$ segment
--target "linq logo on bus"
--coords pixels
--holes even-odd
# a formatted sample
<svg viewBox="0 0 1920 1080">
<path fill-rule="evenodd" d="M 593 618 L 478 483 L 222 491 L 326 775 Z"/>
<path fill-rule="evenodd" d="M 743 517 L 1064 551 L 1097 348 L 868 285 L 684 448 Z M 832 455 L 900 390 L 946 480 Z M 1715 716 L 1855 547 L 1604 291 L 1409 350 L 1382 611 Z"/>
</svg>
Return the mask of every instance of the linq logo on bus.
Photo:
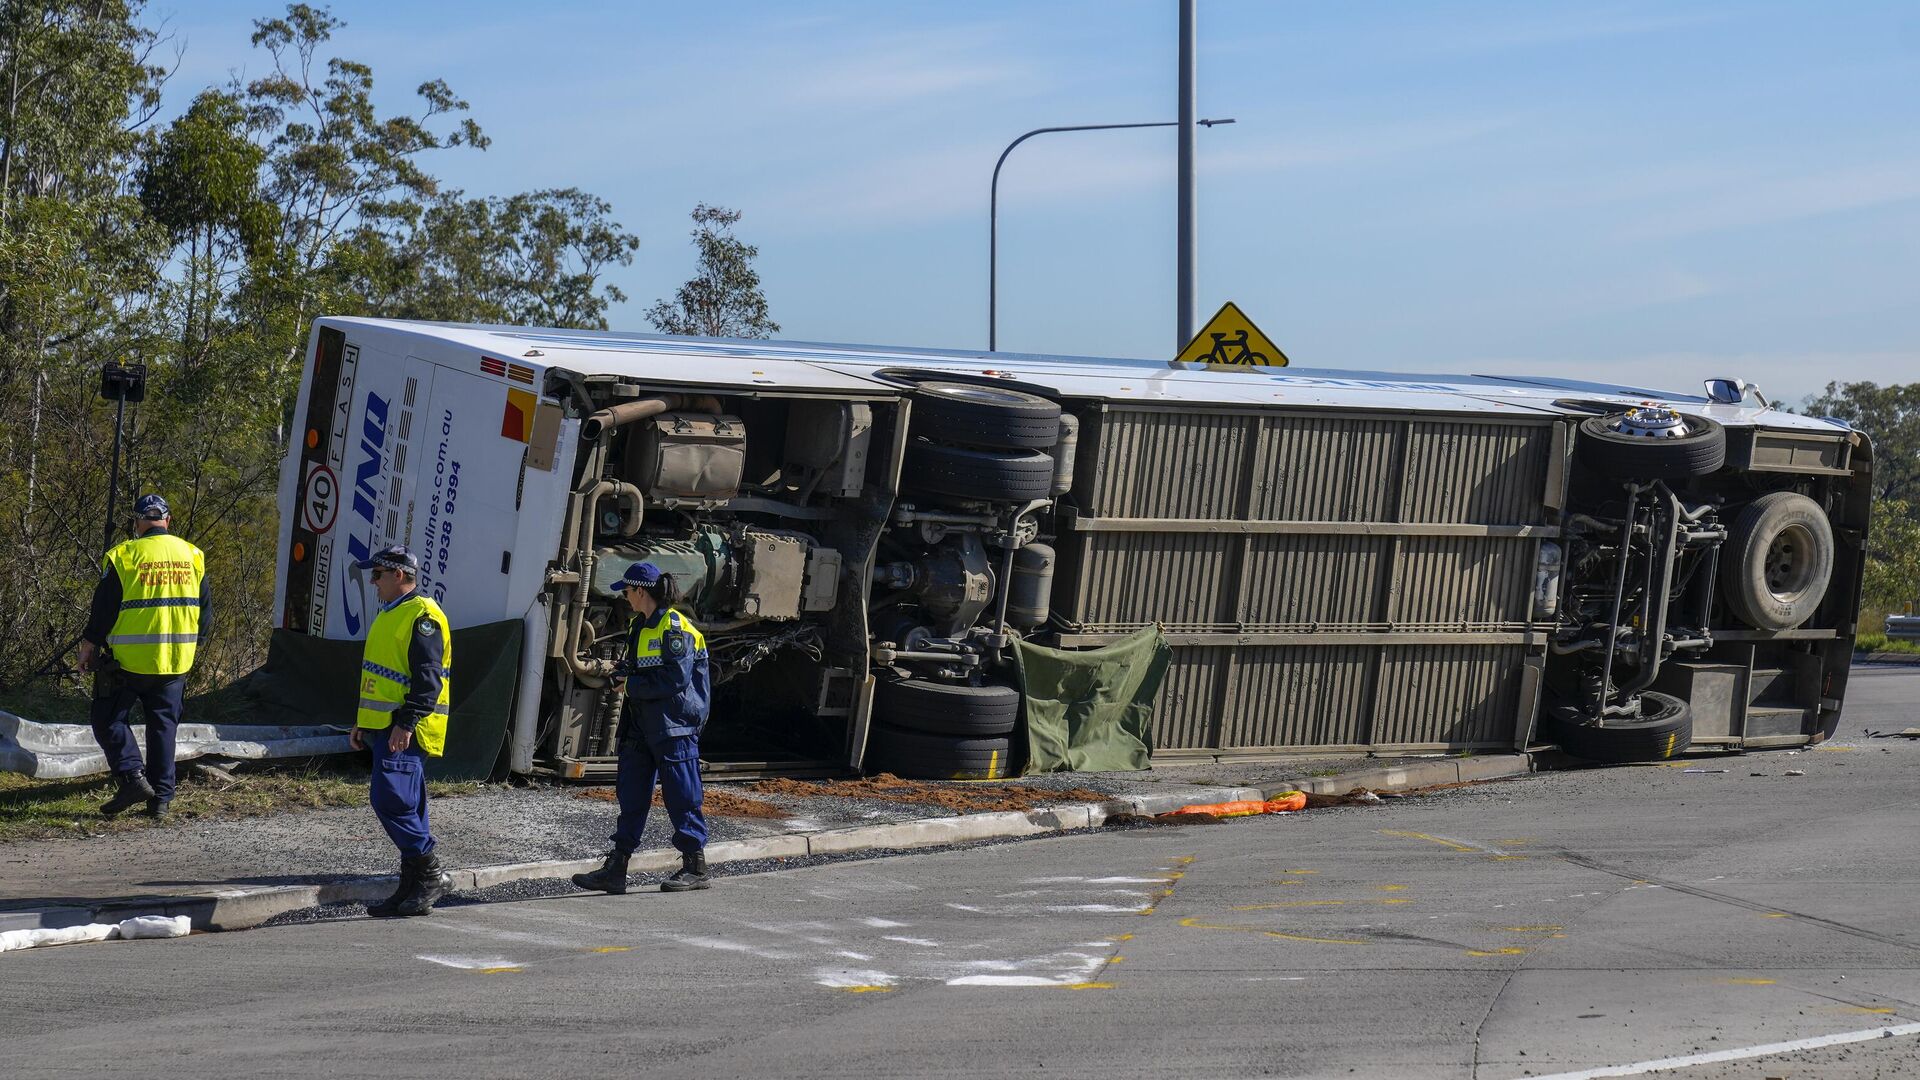
<svg viewBox="0 0 1920 1080">
<path fill-rule="evenodd" d="M 384 471 L 389 401 L 369 390 L 351 491 L 353 514 L 359 520 L 347 537 L 347 548 L 352 560 L 363 561 L 370 558 L 377 503 L 380 497 L 379 483 Z M 354 579 L 342 574 L 342 608 L 349 636 L 360 634 L 362 627 L 361 612 L 356 609 L 360 591 Z"/>
</svg>

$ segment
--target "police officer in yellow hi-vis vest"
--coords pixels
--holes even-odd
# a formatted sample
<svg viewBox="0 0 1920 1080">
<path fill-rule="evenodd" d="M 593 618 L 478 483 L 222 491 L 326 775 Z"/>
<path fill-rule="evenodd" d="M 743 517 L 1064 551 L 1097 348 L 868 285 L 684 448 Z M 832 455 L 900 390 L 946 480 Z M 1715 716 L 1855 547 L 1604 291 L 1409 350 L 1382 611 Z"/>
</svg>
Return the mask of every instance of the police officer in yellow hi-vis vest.
<svg viewBox="0 0 1920 1080">
<path fill-rule="evenodd" d="M 203 552 L 170 532 L 170 508 L 159 494 L 145 494 L 135 502 L 134 537 L 108 551 L 79 648 L 79 670 L 96 672 L 91 717 L 93 731 L 120 786 L 100 810 L 111 817 L 144 801 L 149 816 L 163 817 L 175 792 L 175 735 L 183 713 L 184 676 L 192 667 L 199 638 L 207 629 L 208 594 Z M 145 711 L 147 752 L 144 764 L 128 721 L 136 700 Z"/>
<path fill-rule="evenodd" d="M 682 868 L 661 883 L 663 893 L 709 888 L 704 849 L 707 837 L 699 763 L 698 737 L 708 718 L 710 695 L 708 650 L 703 636 L 690 619 L 672 607 L 677 597 L 672 577 L 650 562 L 631 565 L 620 582 L 621 592 L 634 614 L 629 626 L 627 655 L 620 668 L 627 685 L 620 728 L 616 788 L 619 810 L 612 851 L 598 870 L 571 877 L 579 887 L 618 894 L 627 892 L 629 859 L 640 843 L 657 778 L 673 829 L 673 843 L 682 855 Z"/>
<path fill-rule="evenodd" d="M 451 640 L 447 619 L 437 603 L 415 591 L 420 562 L 406 547 L 395 544 L 354 565 L 370 574 L 381 606 L 368 631 L 360 675 L 357 723 L 350 737 L 353 748 L 371 750 L 370 804 L 381 824 L 400 851 L 402 868 L 394 895 L 368 906 L 369 914 L 381 917 L 426 915 L 452 885 L 438 858 L 428 820 L 425 759 L 444 752 L 450 699 Z"/>
</svg>

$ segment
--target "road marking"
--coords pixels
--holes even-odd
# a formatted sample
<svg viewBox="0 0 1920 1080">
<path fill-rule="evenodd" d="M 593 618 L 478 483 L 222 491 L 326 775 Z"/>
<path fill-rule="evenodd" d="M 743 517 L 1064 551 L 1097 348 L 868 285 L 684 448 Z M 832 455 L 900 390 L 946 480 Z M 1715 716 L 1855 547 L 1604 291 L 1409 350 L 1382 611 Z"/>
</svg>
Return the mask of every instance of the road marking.
<svg viewBox="0 0 1920 1080">
<path fill-rule="evenodd" d="M 620 952 L 631 951 L 633 947 L 629 946 L 604 946 L 602 947 L 595 947 L 591 951 L 595 953 L 616 953 Z"/>
<path fill-rule="evenodd" d="M 1374 887 L 1380 891 L 1401 891 L 1406 890 L 1409 886 L 1402 884 L 1382 884 Z"/>
<path fill-rule="evenodd" d="M 1519 955 L 1527 954 L 1528 949 L 1517 947 L 1503 947 L 1492 950 L 1466 950 L 1466 955 L 1477 957 L 1489 957 Z"/>
<path fill-rule="evenodd" d="M 1115 988 L 1115 984 L 1103 982 L 1082 982 L 1084 983 L 1070 984 L 1064 988 L 1071 990 L 1085 990 L 1108 989 Z"/>
<path fill-rule="evenodd" d="M 876 989 L 891 988 L 897 981 L 894 976 L 883 971 L 839 968 L 817 969 L 813 976 L 817 984 L 831 988 L 861 992 L 871 992 Z"/>
<path fill-rule="evenodd" d="M 895 987 L 878 985 L 863 985 L 857 986 L 836 987 L 846 992 L 855 993 L 880 993 L 891 992 Z"/>
<path fill-rule="evenodd" d="M 891 941 L 924 947 L 941 947 L 941 943 L 926 939 L 895 935 L 885 935 L 882 940 Z"/>
<path fill-rule="evenodd" d="M 1207 924 L 1200 922 L 1197 916 L 1181 919 L 1180 926 L 1189 928 L 1253 933 L 1278 939 L 1314 943 L 1361 945 L 1373 943 L 1365 940 L 1323 938 L 1292 934 L 1255 927 L 1229 925 Z"/>
<path fill-rule="evenodd" d="M 476 957 L 429 954 L 416 955 L 416 959 L 452 968 L 483 973 L 495 973 L 520 970 L 521 964 L 506 958 L 497 956 Z"/>
<path fill-rule="evenodd" d="M 1728 978 L 1720 981 L 1725 985 L 1748 986 L 1766 986 L 1777 985 L 1777 980 L 1766 978 Z"/>
<path fill-rule="evenodd" d="M 1501 928 L 1506 931 L 1520 933 L 1543 933 L 1559 931 L 1565 928 L 1557 925 L 1540 925 L 1538 926 L 1512 926 Z"/>
<path fill-rule="evenodd" d="M 1521 860 L 1527 857 L 1511 854 L 1495 847 L 1418 832 L 1380 829 L 1382 835 L 1421 840 L 1445 846 L 1459 852 L 1466 853 L 1484 854 L 1499 859 Z"/>
<path fill-rule="evenodd" d="M 1920 1023 L 1908 1023 L 1769 1044 L 1651 1060 L 1566 1073 L 1537 1076 L 1532 1080 L 1593 1080 L 1604 1077 L 1633 1076 L 1651 1072 L 1760 1057 L 1920 1033 Z"/>
<path fill-rule="evenodd" d="M 909 924 L 878 917 L 862 917 L 856 920 L 867 926 L 875 928 L 899 928 Z"/>
<path fill-rule="evenodd" d="M 1317 874 L 1319 871 L 1312 869 L 1292 869 L 1281 872 L 1288 875 L 1310 875 Z"/>
</svg>

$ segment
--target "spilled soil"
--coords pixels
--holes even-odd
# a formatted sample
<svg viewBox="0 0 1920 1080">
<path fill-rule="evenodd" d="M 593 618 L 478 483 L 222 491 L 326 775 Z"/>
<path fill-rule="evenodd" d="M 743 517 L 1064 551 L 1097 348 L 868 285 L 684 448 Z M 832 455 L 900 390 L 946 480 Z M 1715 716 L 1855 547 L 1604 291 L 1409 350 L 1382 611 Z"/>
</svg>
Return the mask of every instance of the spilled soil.
<svg viewBox="0 0 1920 1080">
<path fill-rule="evenodd" d="M 742 796 L 714 786 L 707 786 L 703 792 L 702 807 L 705 814 L 712 816 L 750 818 L 777 820 L 792 817 L 789 812 L 771 803 Z M 584 788 L 574 793 L 575 798 L 617 803 L 618 799 L 616 789 L 609 787 Z M 654 806 L 663 806 L 662 795 L 656 790 L 651 801 Z"/>
<path fill-rule="evenodd" d="M 755 793 L 803 798 L 824 797 L 876 800 L 934 806 L 959 812 L 1022 811 L 1059 804 L 1107 801 L 1109 794 L 1081 788 L 1043 789 L 1017 785 L 970 782 L 938 782 L 906 780 L 884 773 L 870 778 L 816 782 L 783 778 L 760 781 L 748 786 Z"/>
</svg>

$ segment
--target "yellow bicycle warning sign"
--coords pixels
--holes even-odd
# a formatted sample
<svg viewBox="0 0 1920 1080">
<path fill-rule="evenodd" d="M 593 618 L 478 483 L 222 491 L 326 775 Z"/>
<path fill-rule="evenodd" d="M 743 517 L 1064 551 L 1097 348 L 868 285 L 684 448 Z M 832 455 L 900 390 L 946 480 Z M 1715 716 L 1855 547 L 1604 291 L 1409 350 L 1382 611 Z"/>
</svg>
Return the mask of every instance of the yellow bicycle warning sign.
<svg viewBox="0 0 1920 1080">
<path fill-rule="evenodd" d="M 1228 301 L 1179 354 L 1175 363 L 1199 363 L 1229 366 L 1287 366 L 1290 360 L 1233 302 Z"/>
</svg>

